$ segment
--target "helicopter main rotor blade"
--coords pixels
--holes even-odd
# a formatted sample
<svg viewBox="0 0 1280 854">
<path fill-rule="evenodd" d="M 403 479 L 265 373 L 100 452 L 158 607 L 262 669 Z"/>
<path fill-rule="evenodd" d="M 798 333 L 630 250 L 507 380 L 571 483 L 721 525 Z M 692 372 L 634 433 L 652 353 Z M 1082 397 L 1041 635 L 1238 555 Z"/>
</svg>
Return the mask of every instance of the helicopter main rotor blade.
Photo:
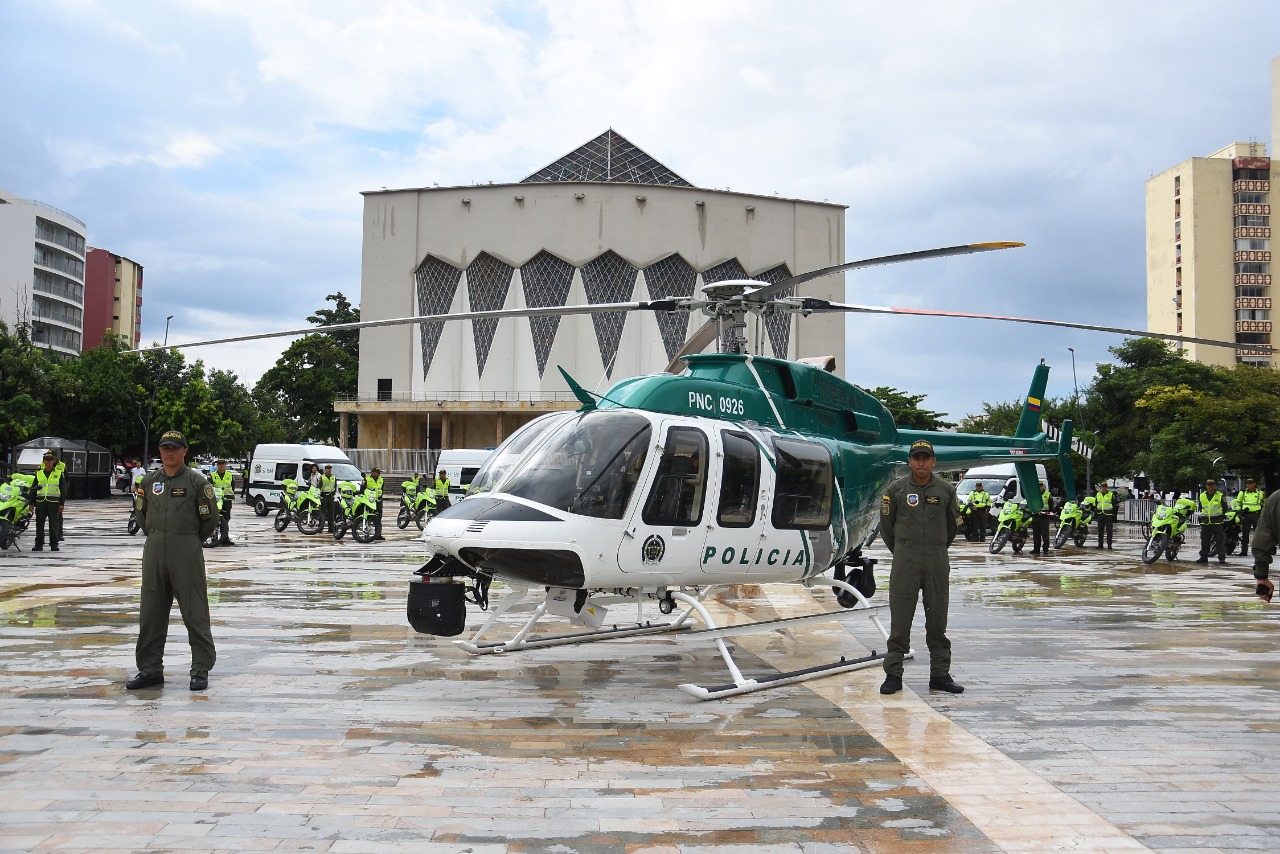
<svg viewBox="0 0 1280 854">
<path fill-rule="evenodd" d="M 280 337 L 286 337 L 416 323 L 438 323 L 460 320 L 495 319 L 514 317 L 558 316 L 637 310 L 660 311 L 673 311 L 677 309 L 676 300 L 667 299 L 654 301 L 567 306 L 538 307 L 416 316 L 347 323 L 229 337 L 169 345 L 162 345 L 123 351 L 130 353 L 141 353 L 248 341 Z"/>
<path fill-rule="evenodd" d="M 769 285 L 744 296 L 744 301 L 755 302 L 764 302 L 797 285 L 819 278 L 841 272 L 876 266 L 991 251 L 1026 246 L 1020 242 L 990 242 L 963 245 L 927 250 L 916 251 L 865 259 L 832 266 L 797 275 L 777 283 Z"/>
<path fill-rule="evenodd" d="M 835 273 L 876 266 L 983 252 L 1025 246 L 1019 242 L 991 242 L 970 244 L 927 250 L 922 250 L 864 259 L 823 268 L 794 276 L 777 283 L 768 285 L 743 296 L 744 302 L 763 303 L 800 284 Z M 668 373 L 679 373 L 682 369 L 680 363 L 684 356 L 700 352 L 716 339 L 718 327 L 714 319 L 707 322 L 691 335 L 672 359 L 666 369 Z"/>
<path fill-rule="evenodd" d="M 979 319 L 1032 324 L 1104 332 L 1139 337 L 1155 338 L 1182 343 L 1190 343 L 1216 347 L 1257 350 L 1269 353 L 1274 349 L 1267 345 L 1244 344 L 1189 336 L 1065 321 L 988 314 L 922 309 L 859 305 L 834 303 L 818 299 L 806 299 L 801 302 L 805 309 L 816 312 L 837 311 L 841 312 Z"/>
</svg>

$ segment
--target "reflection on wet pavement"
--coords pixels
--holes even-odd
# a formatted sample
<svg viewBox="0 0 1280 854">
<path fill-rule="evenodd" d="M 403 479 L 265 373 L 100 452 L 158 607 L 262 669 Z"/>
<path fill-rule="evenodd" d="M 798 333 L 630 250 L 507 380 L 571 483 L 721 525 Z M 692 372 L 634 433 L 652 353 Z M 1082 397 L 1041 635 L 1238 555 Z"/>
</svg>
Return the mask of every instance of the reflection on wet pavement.
<svg viewBox="0 0 1280 854">
<path fill-rule="evenodd" d="M 132 673 L 141 543 L 124 532 L 125 501 L 74 503 L 62 553 L 0 555 L 0 850 L 41 850 L 664 851 L 750 845 L 753 851 L 942 851 L 1133 850 L 1136 839 L 1158 850 L 1262 850 L 1280 843 L 1265 802 L 1280 782 L 1256 740 L 1274 732 L 1275 682 L 1262 657 L 1275 646 L 1275 616 L 1227 590 L 1247 572 L 1190 566 L 1156 570 L 1089 550 L 1070 550 L 1041 562 L 957 548 L 951 616 L 957 678 L 971 689 L 960 697 L 927 694 L 925 661 L 908 664 L 909 692 L 881 701 L 876 669 L 717 702 L 699 703 L 675 689 L 678 682 L 721 682 L 724 667 L 712 649 L 686 639 L 657 637 L 473 659 L 445 640 L 416 635 L 404 622 L 404 598 L 410 572 L 426 558 L 410 533 L 387 529 L 388 541 L 367 546 L 272 531 L 269 522 L 237 507 L 232 531 L 243 546 L 208 551 L 210 594 L 219 659 L 207 693 L 186 691 L 188 647 L 175 611 L 164 688 L 125 693 L 122 682 Z M 744 669 L 767 672 L 775 662 L 846 655 L 878 639 L 855 622 L 747 638 L 737 647 Z M 766 618 L 832 598 L 827 590 L 741 587 L 716 603 L 717 613 Z"/>
</svg>

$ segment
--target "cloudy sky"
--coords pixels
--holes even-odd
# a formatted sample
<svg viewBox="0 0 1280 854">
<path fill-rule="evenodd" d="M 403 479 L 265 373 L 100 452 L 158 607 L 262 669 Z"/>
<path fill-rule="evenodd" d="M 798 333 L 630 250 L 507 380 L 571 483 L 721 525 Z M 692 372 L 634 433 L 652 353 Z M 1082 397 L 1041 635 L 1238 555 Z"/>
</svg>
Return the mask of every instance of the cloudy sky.
<svg viewBox="0 0 1280 854">
<path fill-rule="evenodd" d="M 971 242 L 1016 239 L 1025 249 L 863 271 L 846 276 L 848 302 L 1041 316 L 1142 328 L 1145 322 L 1144 180 L 1178 163 L 1242 140 L 1271 144 L 1270 59 L 1279 52 L 1280 6 L 1264 3 L 1232 10 L 1207 0 L 1151 2 L 769 2 L 721 0 L 371 2 L 171 0 L 0 0 L 0 187 L 71 212 L 89 225 L 89 241 L 146 265 L 143 341 L 159 340 L 171 313 L 170 342 L 297 327 L 334 290 L 358 300 L 363 190 L 516 181 L 611 127 L 696 185 L 846 204 L 848 259 Z M 1072 394 L 1070 346 L 1082 388 L 1116 337 L 967 320 L 855 317 L 849 320 L 848 377 L 864 386 L 890 385 L 927 396 L 926 405 L 959 417 L 1023 393 L 1035 361 L 1048 359 L 1054 397 Z M 285 343 L 263 342 L 190 351 L 251 384 L 276 360 Z"/>
</svg>

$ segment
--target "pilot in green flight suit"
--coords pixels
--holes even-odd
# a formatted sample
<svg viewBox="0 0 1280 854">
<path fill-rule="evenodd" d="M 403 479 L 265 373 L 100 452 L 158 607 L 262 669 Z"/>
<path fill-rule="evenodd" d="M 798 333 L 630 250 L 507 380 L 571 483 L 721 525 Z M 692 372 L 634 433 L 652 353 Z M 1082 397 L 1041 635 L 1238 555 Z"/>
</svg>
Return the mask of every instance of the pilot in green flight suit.
<svg viewBox="0 0 1280 854">
<path fill-rule="evenodd" d="M 951 646 L 946 634 L 949 600 L 949 548 L 957 534 L 959 509 L 955 491 L 951 484 L 932 474 L 936 459 L 932 444 L 925 440 L 917 440 L 910 447 L 911 474 L 892 482 L 883 493 L 880 522 L 880 536 L 893 555 L 889 589 L 891 624 L 887 653 L 883 663 L 886 677 L 880 689 L 881 694 L 892 694 L 902 689 L 903 658 L 910 649 L 910 633 L 918 598 L 923 594 L 927 646 L 930 652 L 930 688 L 960 694 L 964 689 L 950 676 Z"/>
<path fill-rule="evenodd" d="M 136 517 L 146 537 L 143 554 L 139 634 L 136 649 L 137 675 L 125 685 L 130 691 L 163 683 L 163 657 L 173 599 L 177 599 L 192 651 L 190 690 L 205 690 L 216 655 L 211 632 L 203 544 L 219 527 L 220 511 L 213 487 L 201 473 L 186 466 L 187 443 L 182 433 L 168 430 L 160 439 L 161 467 L 143 478 Z"/>
</svg>

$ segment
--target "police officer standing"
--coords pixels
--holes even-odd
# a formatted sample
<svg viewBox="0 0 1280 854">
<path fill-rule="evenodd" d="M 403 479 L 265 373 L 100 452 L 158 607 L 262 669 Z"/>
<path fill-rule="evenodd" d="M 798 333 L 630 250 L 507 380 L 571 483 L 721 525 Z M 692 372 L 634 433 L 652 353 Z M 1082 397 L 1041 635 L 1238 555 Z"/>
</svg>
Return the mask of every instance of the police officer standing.
<svg viewBox="0 0 1280 854">
<path fill-rule="evenodd" d="M 62 526 L 65 497 L 61 478 L 66 469 L 58 464 L 53 450 L 46 450 L 43 455 L 41 468 L 37 470 L 32 488 L 35 507 L 36 539 L 32 551 L 42 551 L 44 546 L 46 521 L 48 525 L 50 550 L 55 552 L 60 550 L 58 544 L 63 538 Z"/>
<path fill-rule="evenodd" d="M 1241 548 L 1240 555 L 1248 555 L 1250 533 L 1257 524 L 1264 502 L 1263 493 L 1257 488 L 1255 479 L 1251 477 L 1246 479 L 1245 489 L 1236 495 L 1238 506 L 1241 529 Z"/>
<path fill-rule="evenodd" d="M 1033 555 L 1047 554 L 1050 548 L 1049 521 L 1052 505 L 1052 495 L 1044 482 L 1040 482 L 1042 505 L 1042 510 L 1034 515 L 1032 522 L 1033 532 Z"/>
<path fill-rule="evenodd" d="M 438 473 L 434 484 L 434 488 L 436 493 L 436 510 L 440 511 L 451 506 L 451 501 L 449 495 L 451 484 L 445 469 L 441 468 Z"/>
<path fill-rule="evenodd" d="M 978 542 L 985 542 L 991 501 L 991 496 L 984 488 L 982 482 L 978 481 L 969 495 L 968 502 L 971 510 L 970 517 L 970 523 L 977 526 Z"/>
<path fill-rule="evenodd" d="M 1116 515 L 1115 494 L 1110 492 L 1108 485 L 1105 481 L 1099 484 L 1095 499 L 1095 517 L 1098 523 L 1098 549 L 1103 548 L 1104 536 L 1107 549 L 1112 549 L 1113 532 Z"/>
<path fill-rule="evenodd" d="M 382 533 L 383 493 L 384 479 L 381 475 L 381 469 L 375 466 L 365 478 L 362 491 L 372 493 L 376 501 L 375 522 L 375 540 L 384 540 Z"/>
<path fill-rule="evenodd" d="M 219 544 L 229 546 L 235 546 L 234 542 L 229 539 L 229 521 L 234 501 L 233 475 L 227 469 L 225 459 L 217 459 L 216 464 L 216 470 L 210 474 L 210 479 L 220 503 Z"/>
<path fill-rule="evenodd" d="M 164 683 L 163 657 L 172 602 L 176 597 L 191 646 L 190 691 L 204 690 L 208 685 L 208 674 L 216 659 L 211 627 L 202 541 L 210 537 L 219 526 L 219 509 L 213 486 L 201 473 L 186 466 L 187 442 L 181 431 L 167 431 L 160 439 L 161 467 L 144 478 L 136 516 L 146 539 L 143 552 L 139 631 L 135 655 L 139 673 L 125 684 L 127 689 L 136 690 Z"/>
<path fill-rule="evenodd" d="M 327 464 L 319 478 L 319 487 L 321 494 L 321 509 L 323 520 L 328 525 L 328 529 L 332 534 L 333 528 L 334 500 L 337 487 L 337 479 L 332 472 L 332 465 Z"/>
<path fill-rule="evenodd" d="M 1199 496 L 1201 547 L 1200 553 L 1196 563 L 1207 564 L 1211 542 L 1216 545 L 1219 564 L 1225 564 L 1225 533 L 1223 525 L 1225 518 L 1224 494 L 1217 491 L 1216 479 L 1208 479 L 1205 484 L 1205 489 Z"/>
<path fill-rule="evenodd" d="M 919 439 L 911 445 L 909 455 L 911 473 L 891 483 L 882 495 L 880 536 L 893 555 L 889 591 L 891 625 L 887 652 L 883 664 L 886 677 L 880 688 L 882 695 L 901 691 L 904 656 L 910 651 L 910 633 L 918 599 L 923 595 L 927 644 L 930 654 L 930 689 L 959 694 L 964 690 L 950 675 L 951 645 L 946 635 L 949 601 L 949 549 L 957 533 L 959 507 L 954 489 L 950 483 L 933 475 L 936 459 L 932 443 Z"/>
</svg>

